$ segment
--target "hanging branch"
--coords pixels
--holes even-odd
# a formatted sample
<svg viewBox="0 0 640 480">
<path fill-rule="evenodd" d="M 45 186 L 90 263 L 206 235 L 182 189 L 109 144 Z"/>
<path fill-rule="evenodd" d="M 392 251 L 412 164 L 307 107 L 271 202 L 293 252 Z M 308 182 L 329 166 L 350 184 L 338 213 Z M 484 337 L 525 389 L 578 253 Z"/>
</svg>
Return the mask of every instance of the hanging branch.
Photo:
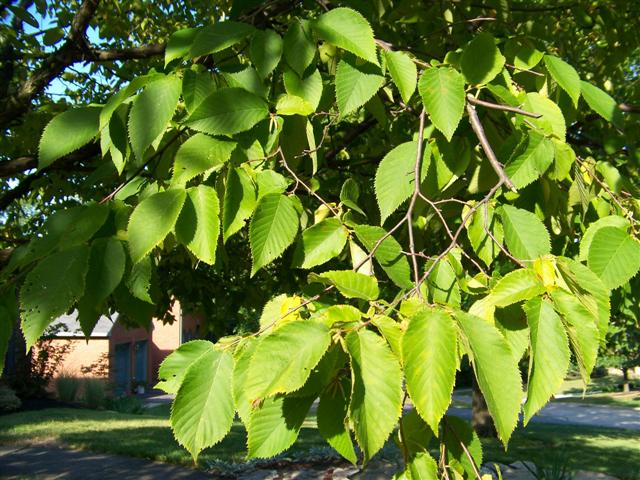
<svg viewBox="0 0 640 480">
<path fill-rule="evenodd" d="M 505 185 L 513 191 L 516 192 L 517 190 L 515 186 L 504 171 L 503 167 L 498 160 L 490 145 L 476 111 L 474 106 L 467 102 L 466 107 L 469 117 L 471 125 L 492 167 L 499 178 Z"/>
</svg>

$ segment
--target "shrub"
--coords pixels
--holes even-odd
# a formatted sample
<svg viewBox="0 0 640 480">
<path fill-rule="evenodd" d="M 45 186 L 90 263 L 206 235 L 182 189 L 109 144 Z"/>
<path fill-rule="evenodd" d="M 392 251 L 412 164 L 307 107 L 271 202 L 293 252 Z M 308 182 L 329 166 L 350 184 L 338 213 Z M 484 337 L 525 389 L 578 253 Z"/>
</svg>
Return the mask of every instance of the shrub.
<svg viewBox="0 0 640 480">
<path fill-rule="evenodd" d="M 111 399 L 107 402 L 106 408 L 110 410 L 116 411 L 120 413 L 133 414 L 142 414 L 144 410 L 143 402 L 138 398 L 134 396 L 124 396 Z"/>
<path fill-rule="evenodd" d="M 0 412 L 9 412 L 14 411 L 20 408 L 21 404 L 20 400 L 16 394 L 11 388 L 4 386 L 0 386 Z"/>
<path fill-rule="evenodd" d="M 89 408 L 96 409 L 104 406 L 106 397 L 106 390 L 104 381 L 97 378 L 88 378 L 83 381 L 84 393 L 84 402 Z"/>
<path fill-rule="evenodd" d="M 80 380 L 76 377 L 64 372 L 57 377 L 55 382 L 57 395 L 60 401 L 67 403 L 71 403 L 75 401 L 80 385 Z"/>
</svg>

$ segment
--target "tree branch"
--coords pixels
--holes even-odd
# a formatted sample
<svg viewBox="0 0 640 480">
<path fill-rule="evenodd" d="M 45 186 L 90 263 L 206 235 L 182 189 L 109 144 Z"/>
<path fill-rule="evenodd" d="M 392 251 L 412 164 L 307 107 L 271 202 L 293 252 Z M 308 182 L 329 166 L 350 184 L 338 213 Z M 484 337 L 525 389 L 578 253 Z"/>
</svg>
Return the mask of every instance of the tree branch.
<svg viewBox="0 0 640 480">
<path fill-rule="evenodd" d="M 467 98 L 468 102 L 474 105 L 482 106 L 487 108 L 509 112 L 515 113 L 533 118 L 539 118 L 543 115 L 523 110 L 519 108 L 506 105 L 489 102 L 477 99 L 468 93 Z"/>
<path fill-rule="evenodd" d="M 26 171 L 32 169 L 37 168 L 38 164 L 38 160 L 37 156 L 26 155 L 13 159 L 0 162 L 0 178 L 13 177 Z M 100 153 L 99 143 L 90 143 L 84 147 L 63 157 L 46 169 L 49 171 L 54 170 L 67 169 L 71 166 L 77 163 L 88 159 Z"/>
<path fill-rule="evenodd" d="M 45 57 L 41 65 L 22 83 L 15 94 L 2 100 L 0 116 L 0 128 L 5 128 L 29 110 L 32 101 L 57 77 L 62 74 L 67 67 L 80 62 L 102 62 L 120 60 L 147 58 L 160 55 L 164 52 L 165 44 L 160 44 L 122 49 L 108 50 L 92 49 L 86 40 L 86 32 L 90 21 L 93 17 L 98 6 L 100 0 L 85 0 L 71 22 L 71 28 L 66 41 L 60 48 Z"/>
<path fill-rule="evenodd" d="M 466 107 L 470 120 L 471 125 L 492 167 L 502 182 L 515 193 L 516 189 L 515 186 L 506 174 L 503 168 L 492 149 L 487 138 L 474 106 L 469 102 L 467 102 Z"/>
<path fill-rule="evenodd" d="M 84 60 L 85 61 L 106 62 L 119 60 L 142 59 L 164 54 L 166 46 L 165 42 L 150 45 L 123 49 L 104 50 L 96 49 L 90 49 L 89 54 L 85 57 L 76 61 Z"/>
</svg>

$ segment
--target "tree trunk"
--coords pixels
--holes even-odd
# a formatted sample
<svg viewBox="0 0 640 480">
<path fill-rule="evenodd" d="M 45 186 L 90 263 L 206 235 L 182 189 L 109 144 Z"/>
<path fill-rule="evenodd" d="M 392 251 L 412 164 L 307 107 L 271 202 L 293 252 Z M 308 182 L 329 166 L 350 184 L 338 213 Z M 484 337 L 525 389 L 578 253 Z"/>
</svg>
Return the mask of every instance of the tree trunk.
<svg viewBox="0 0 640 480">
<path fill-rule="evenodd" d="M 488 438 L 488 437 L 495 438 L 497 437 L 497 431 L 488 410 L 486 402 L 480 390 L 475 378 L 473 379 L 472 402 L 472 426 L 480 438 L 481 437 Z"/>
<path fill-rule="evenodd" d="M 629 369 L 625 367 L 626 368 L 622 368 L 623 378 L 623 392 L 625 393 L 629 393 L 630 391 L 629 376 Z"/>
</svg>

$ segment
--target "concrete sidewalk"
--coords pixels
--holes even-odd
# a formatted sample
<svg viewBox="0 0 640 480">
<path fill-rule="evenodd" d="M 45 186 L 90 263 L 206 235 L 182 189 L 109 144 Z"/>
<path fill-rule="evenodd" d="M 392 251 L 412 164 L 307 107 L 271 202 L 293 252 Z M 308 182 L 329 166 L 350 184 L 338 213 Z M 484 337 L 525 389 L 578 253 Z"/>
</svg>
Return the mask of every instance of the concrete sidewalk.
<svg viewBox="0 0 640 480">
<path fill-rule="evenodd" d="M 168 464 L 159 463 L 141 459 L 85 451 L 64 449 L 57 446 L 47 445 L 12 447 L 8 446 L 0 447 L 0 479 L 40 479 L 45 480 L 56 479 L 87 480 L 91 479 L 112 480 L 121 480 L 134 479 L 145 480 L 160 479 L 193 480 L 211 479 L 212 477 L 203 472 Z"/>
</svg>

